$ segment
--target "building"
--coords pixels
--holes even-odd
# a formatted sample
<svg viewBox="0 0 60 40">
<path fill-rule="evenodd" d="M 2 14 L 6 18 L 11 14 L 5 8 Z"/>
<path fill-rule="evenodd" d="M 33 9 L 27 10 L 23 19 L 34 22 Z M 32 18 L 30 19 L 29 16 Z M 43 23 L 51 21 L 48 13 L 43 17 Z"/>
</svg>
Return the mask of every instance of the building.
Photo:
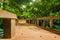
<svg viewBox="0 0 60 40">
<path fill-rule="evenodd" d="M 12 38 L 13 37 L 15 33 L 16 21 L 17 17 L 16 14 L 14 14 L 4 10 L 0 10 L 0 18 L 4 19 L 3 20 L 3 25 L 2 26 L 4 30 L 4 38 L 3 36 L 4 40 L 6 38 Z"/>
</svg>

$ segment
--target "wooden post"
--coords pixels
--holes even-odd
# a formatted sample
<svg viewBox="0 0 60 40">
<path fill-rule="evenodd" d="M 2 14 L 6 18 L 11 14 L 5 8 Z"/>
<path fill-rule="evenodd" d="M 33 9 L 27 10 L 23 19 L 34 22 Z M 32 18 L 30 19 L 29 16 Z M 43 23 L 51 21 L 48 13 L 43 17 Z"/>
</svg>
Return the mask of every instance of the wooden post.
<svg viewBox="0 0 60 40">
<path fill-rule="evenodd" d="M 30 21 L 29 19 L 29 23 L 30 25 Z"/>
<path fill-rule="evenodd" d="M 54 28 L 53 27 L 53 19 L 50 19 L 50 29 Z"/>
<path fill-rule="evenodd" d="M 37 26 L 39 26 L 39 20 L 37 18 L 36 22 L 37 20 Z"/>
<path fill-rule="evenodd" d="M 45 20 L 43 20 L 43 28 L 45 28 Z"/>
<path fill-rule="evenodd" d="M 37 20 L 35 20 L 35 26 L 37 24 Z"/>
</svg>

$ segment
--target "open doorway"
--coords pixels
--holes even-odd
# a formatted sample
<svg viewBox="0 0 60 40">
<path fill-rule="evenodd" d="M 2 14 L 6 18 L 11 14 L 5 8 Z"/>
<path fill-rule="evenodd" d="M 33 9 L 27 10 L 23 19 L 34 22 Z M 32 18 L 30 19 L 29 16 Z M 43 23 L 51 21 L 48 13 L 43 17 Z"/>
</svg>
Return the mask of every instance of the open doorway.
<svg viewBox="0 0 60 40">
<path fill-rule="evenodd" d="M 5 38 L 3 39 L 7 38 L 11 38 L 11 19 L 4 18 L 0 18 L 0 36 L 1 34 L 0 38 Z M 1 30 L 2 30 L 2 31 L 1 32 Z"/>
</svg>

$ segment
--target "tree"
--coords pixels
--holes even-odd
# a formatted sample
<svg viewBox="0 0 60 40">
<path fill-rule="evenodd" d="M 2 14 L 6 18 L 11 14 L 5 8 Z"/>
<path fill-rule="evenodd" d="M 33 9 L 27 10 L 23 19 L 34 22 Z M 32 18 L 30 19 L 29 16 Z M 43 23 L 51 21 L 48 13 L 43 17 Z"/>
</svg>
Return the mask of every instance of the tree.
<svg viewBox="0 0 60 40">
<path fill-rule="evenodd" d="M 9 0 L 4 0 L 3 5 L 2 5 L 4 10 L 5 10 L 15 13 L 18 17 L 18 18 L 24 18 L 24 17 L 29 18 L 31 17 L 32 18 L 35 17 L 35 18 L 48 16 L 56 16 L 60 15 L 60 10 L 58 11 L 56 11 L 54 7 L 57 7 L 55 6 L 60 5 L 60 0 L 11 0 L 7 1 Z M 30 16 L 30 17 L 26 17 L 25 13 L 25 11 L 27 15 Z M 32 15 L 28 15 L 29 14 L 33 14 L 33 16 L 33 17 L 32 16 Z M 22 17 L 22 14 L 24 16 Z M 55 12 L 54 13 L 54 11 L 55 11 Z"/>
</svg>

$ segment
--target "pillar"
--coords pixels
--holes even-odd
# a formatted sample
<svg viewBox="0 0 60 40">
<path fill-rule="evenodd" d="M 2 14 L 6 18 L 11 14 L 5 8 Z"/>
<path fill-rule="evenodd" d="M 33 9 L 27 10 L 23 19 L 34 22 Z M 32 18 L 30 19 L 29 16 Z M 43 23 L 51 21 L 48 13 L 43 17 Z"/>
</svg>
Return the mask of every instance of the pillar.
<svg viewBox="0 0 60 40">
<path fill-rule="evenodd" d="M 50 19 L 50 29 L 54 28 L 53 27 L 53 19 Z"/>
<path fill-rule="evenodd" d="M 43 20 L 43 28 L 45 28 L 45 20 Z"/>
<path fill-rule="evenodd" d="M 16 26 L 16 20 L 15 19 L 11 19 L 11 38 L 14 37 L 15 33 L 15 32 L 16 28 L 15 30 Z"/>
<path fill-rule="evenodd" d="M 37 20 L 37 24 L 35 25 L 39 26 L 39 20 L 37 18 L 36 22 Z"/>
</svg>

